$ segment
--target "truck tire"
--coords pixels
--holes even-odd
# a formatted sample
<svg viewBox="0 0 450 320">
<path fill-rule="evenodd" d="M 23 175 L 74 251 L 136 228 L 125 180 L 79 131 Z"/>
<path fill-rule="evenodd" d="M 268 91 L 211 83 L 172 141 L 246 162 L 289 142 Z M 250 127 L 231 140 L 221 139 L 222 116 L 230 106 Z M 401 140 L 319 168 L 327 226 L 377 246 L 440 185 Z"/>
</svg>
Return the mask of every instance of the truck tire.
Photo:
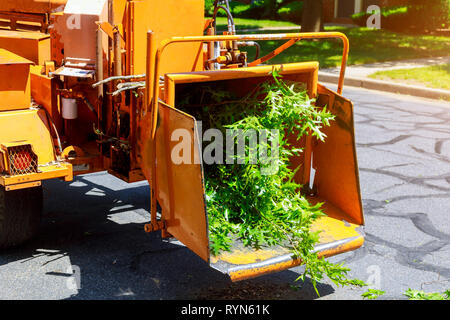
<svg viewBox="0 0 450 320">
<path fill-rule="evenodd" d="M 19 245 L 33 237 L 38 231 L 41 219 L 43 206 L 43 193 L 42 186 L 24 189 L 9 191 L 0 186 L 0 249 L 5 249 Z"/>
</svg>

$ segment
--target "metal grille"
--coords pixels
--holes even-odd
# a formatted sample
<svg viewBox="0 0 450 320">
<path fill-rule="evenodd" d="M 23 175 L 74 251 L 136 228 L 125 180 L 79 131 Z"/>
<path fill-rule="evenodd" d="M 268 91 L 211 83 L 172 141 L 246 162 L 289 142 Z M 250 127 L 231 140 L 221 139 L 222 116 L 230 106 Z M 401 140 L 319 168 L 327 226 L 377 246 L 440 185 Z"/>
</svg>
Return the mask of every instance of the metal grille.
<svg viewBox="0 0 450 320">
<path fill-rule="evenodd" d="M 10 170 L 10 175 L 21 175 L 25 174 L 36 173 L 38 164 L 37 155 L 33 153 L 31 145 L 22 145 L 20 146 L 10 147 L 6 150 L 8 150 L 8 154 Z"/>
</svg>

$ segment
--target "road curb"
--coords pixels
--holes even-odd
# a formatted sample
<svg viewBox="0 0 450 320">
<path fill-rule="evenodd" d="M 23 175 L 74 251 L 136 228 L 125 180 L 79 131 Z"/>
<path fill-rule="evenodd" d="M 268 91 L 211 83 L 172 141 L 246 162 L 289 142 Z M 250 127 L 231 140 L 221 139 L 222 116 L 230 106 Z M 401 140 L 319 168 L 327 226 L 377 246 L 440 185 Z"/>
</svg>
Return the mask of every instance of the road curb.
<svg viewBox="0 0 450 320">
<path fill-rule="evenodd" d="M 396 83 L 389 82 L 373 79 L 354 77 L 346 77 L 345 80 L 344 85 L 388 92 L 396 93 L 439 100 L 443 99 L 450 100 L 450 91 L 446 90 L 429 88 L 418 86 Z M 338 83 L 339 75 L 319 71 L 319 81 L 333 83 Z"/>
</svg>

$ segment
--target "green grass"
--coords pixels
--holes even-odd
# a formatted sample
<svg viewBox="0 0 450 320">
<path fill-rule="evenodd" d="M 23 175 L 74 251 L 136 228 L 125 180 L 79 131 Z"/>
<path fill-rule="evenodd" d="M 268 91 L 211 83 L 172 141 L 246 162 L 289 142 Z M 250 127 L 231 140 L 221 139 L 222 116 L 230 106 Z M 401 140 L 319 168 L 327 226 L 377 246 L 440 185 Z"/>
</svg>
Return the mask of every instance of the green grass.
<svg viewBox="0 0 450 320">
<path fill-rule="evenodd" d="M 237 30 L 250 29 L 266 28 L 289 27 L 301 27 L 294 23 L 286 21 L 262 20 L 258 20 L 239 18 L 234 18 Z M 218 29 L 225 30 L 227 23 L 227 17 L 217 17 L 217 23 Z"/>
<path fill-rule="evenodd" d="M 345 33 L 349 39 L 350 43 L 350 53 L 348 61 L 348 65 L 353 65 L 379 62 L 442 56 L 446 56 L 450 55 L 450 37 L 425 35 L 426 36 L 415 36 L 374 29 L 362 28 L 326 27 L 324 31 L 337 31 Z M 299 42 L 278 56 L 271 60 L 272 63 L 283 63 L 307 61 L 319 61 L 321 68 L 335 67 L 340 65 L 342 54 L 342 45 L 340 40 L 304 41 Z M 296 26 L 288 22 L 277 22 L 243 19 L 245 28 L 256 27 L 283 26 Z M 262 51 L 263 55 L 269 53 L 285 41 L 261 41 Z M 218 26 L 220 31 L 225 25 L 225 18 L 223 21 L 219 20 Z M 254 55 L 254 51 L 250 48 L 248 49 L 250 60 Z M 271 34 L 277 32 L 286 33 L 286 31 L 270 31 Z M 241 20 L 236 18 L 236 24 L 239 26 Z M 266 31 L 258 31 L 257 33 L 270 33 Z"/>
<path fill-rule="evenodd" d="M 382 71 L 377 72 L 368 76 L 376 79 L 386 79 L 391 80 L 401 81 L 405 83 L 416 84 L 420 84 L 424 85 L 428 87 L 442 89 L 450 90 L 450 64 L 442 64 L 433 66 L 417 68 L 405 69 Z"/>
</svg>

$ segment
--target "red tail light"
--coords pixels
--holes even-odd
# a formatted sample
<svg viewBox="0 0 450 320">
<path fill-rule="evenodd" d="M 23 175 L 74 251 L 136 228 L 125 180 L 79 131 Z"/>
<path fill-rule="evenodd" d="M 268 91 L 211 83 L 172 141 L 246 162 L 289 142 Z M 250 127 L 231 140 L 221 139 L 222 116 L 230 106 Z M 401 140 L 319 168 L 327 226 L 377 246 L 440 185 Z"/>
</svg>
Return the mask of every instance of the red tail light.
<svg viewBox="0 0 450 320">
<path fill-rule="evenodd" d="M 17 175 L 33 173 L 37 173 L 37 166 L 38 162 L 37 160 L 37 156 L 32 150 L 31 145 L 21 145 L 7 148 L 9 161 L 9 169 L 11 175 Z"/>
<path fill-rule="evenodd" d="M 24 171 L 30 168 L 32 163 L 32 158 L 29 152 L 27 151 L 21 151 L 13 155 L 13 165 L 17 171 Z"/>
</svg>

